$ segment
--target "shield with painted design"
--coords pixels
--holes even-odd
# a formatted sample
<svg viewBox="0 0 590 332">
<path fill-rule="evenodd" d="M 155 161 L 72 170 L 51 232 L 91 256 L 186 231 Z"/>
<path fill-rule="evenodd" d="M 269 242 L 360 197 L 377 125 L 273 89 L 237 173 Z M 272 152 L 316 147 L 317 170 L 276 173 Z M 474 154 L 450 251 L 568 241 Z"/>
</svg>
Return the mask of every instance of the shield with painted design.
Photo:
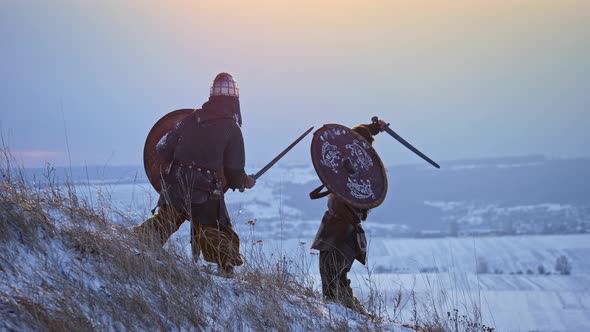
<svg viewBox="0 0 590 332">
<path fill-rule="evenodd" d="M 161 138 L 180 121 L 195 110 L 193 109 L 178 109 L 167 114 L 157 121 L 151 129 L 146 139 L 143 152 L 144 168 L 147 176 L 150 182 L 156 191 L 160 193 L 161 185 L 162 172 L 168 167 L 167 163 L 159 158 L 157 154 L 156 147 Z"/>
<path fill-rule="evenodd" d="M 338 198 L 355 208 L 368 209 L 376 207 L 382 203 L 385 198 L 387 190 L 387 176 L 382 162 L 375 150 L 361 135 L 349 128 L 338 124 L 326 124 L 314 132 L 311 147 L 311 155 L 313 164 L 317 174 L 325 187 Z"/>
</svg>

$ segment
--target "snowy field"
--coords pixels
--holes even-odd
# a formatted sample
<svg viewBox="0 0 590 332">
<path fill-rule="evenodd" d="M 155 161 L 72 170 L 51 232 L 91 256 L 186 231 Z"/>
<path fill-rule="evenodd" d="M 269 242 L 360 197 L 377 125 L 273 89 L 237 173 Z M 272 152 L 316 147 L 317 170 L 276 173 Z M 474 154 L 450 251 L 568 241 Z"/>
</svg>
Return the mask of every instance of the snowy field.
<svg viewBox="0 0 590 332">
<path fill-rule="evenodd" d="M 527 236 L 484 238 L 406 239 L 387 239 L 372 237 L 370 247 L 370 268 L 375 272 L 371 277 L 380 290 L 386 290 L 392 297 L 398 290 L 405 294 L 414 291 L 419 298 L 435 304 L 442 313 L 456 309 L 465 313 L 475 306 L 480 308 L 484 323 L 496 327 L 498 331 L 590 331 L 590 242 L 590 235 L 586 235 Z M 555 273 L 555 262 L 559 256 L 567 256 L 572 265 L 571 275 L 560 275 Z M 367 292 L 366 282 L 367 272 L 356 268 L 357 280 L 352 280 L 355 284 L 365 286 L 363 290 Z M 487 261 L 488 273 L 476 274 L 476 267 L 482 261 Z M 402 310 L 403 320 L 411 316 L 412 305 L 410 300 Z M 539 274 L 539 266 L 543 266 L 544 274 Z"/>
<path fill-rule="evenodd" d="M 384 296 L 388 312 L 401 322 L 410 322 L 413 317 L 414 306 L 411 296 L 415 294 L 418 312 L 436 311 L 446 318 L 446 313 L 458 309 L 460 315 L 478 313 L 486 325 L 496 327 L 498 331 L 590 331 L 590 321 L 590 234 L 580 235 L 497 237 L 492 238 L 392 239 L 369 235 L 369 260 L 367 268 L 356 261 L 351 274 L 351 280 L 356 293 L 367 300 L 372 288 Z M 299 240 L 270 241 L 266 239 L 265 245 L 273 251 L 292 255 L 294 261 L 303 266 L 302 258 L 307 251 L 309 271 L 317 275 L 317 256 L 309 253 L 308 244 L 302 245 Z M 570 275 L 555 274 L 555 260 L 562 255 L 568 257 L 573 267 Z M 477 274 L 476 267 L 481 260 L 486 260 L 490 272 Z M 538 269 L 542 264 L 545 273 L 540 275 Z M 401 301 L 395 305 L 397 295 L 401 294 Z"/>
<path fill-rule="evenodd" d="M 496 327 L 498 331 L 590 331 L 590 234 L 574 235 L 521 236 L 419 239 L 381 237 L 381 228 L 390 226 L 374 223 L 369 220 L 365 225 L 369 241 L 369 263 L 367 268 L 355 262 L 351 276 L 353 286 L 358 295 L 367 299 L 373 289 L 383 296 L 389 313 L 401 322 L 410 322 L 414 316 L 413 293 L 418 313 L 437 310 L 446 320 L 446 313 L 458 309 L 459 315 L 476 313 L 481 315 L 483 323 Z M 230 210 L 237 231 L 242 239 L 243 250 L 246 255 L 261 249 L 268 255 L 290 257 L 301 269 L 302 273 L 310 273 L 316 277 L 318 287 L 317 255 L 308 249 L 320 220 L 297 220 L 297 211 L 291 211 L 267 188 L 261 185 L 255 198 L 230 193 L 227 199 L 242 198 Z M 80 187 L 79 191 L 86 192 L 96 200 L 110 200 L 126 210 L 138 223 L 146 217 L 157 199 L 147 183 L 132 184 L 110 184 L 106 186 Z M 250 219 L 244 212 L 246 205 L 250 210 L 254 204 L 257 211 L 263 215 L 278 217 L 276 222 L 257 222 L 254 227 L 246 223 Z M 572 265 L 571 275 L 560 275 L 555 272 L 555 263 L 559 256 L 566 256 Z M 172 240 L 189 249 L 189 228 L 186 222 Z M 484 264 L 486 273 L 475 273 Z M 396 304 L 394 300 L 399 294 L 402 300 Z"/>
</svg>

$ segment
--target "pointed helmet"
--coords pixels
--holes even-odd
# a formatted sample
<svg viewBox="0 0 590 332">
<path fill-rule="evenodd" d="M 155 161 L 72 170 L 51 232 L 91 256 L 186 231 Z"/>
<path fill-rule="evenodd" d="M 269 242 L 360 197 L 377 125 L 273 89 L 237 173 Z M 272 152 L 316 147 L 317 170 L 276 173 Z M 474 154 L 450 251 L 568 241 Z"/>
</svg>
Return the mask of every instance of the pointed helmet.
<svg viewBox="0 0 590 332">
<path fill-rule="evenodd" d="M 237 83 L 235 79 L 229 73 L 223 72 L 217 75 L 213 81 L 210 90 L 210 97 L 217 96 L 227 96 L 239 98 L 239 88 Z"/>
</svg>

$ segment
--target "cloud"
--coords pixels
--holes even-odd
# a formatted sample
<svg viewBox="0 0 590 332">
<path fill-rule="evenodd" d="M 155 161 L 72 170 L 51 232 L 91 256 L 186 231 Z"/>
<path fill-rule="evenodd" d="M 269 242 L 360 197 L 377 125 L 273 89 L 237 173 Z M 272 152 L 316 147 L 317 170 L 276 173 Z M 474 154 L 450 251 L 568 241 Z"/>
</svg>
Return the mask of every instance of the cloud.
<svg viewBox="0 0 590 332">
<path fill-rule="evenodd" d="M 16 157 L 30 159 L 35 159 L 52 158 L 65 156 L 63 151 L 46 150 L 28 150 L 24 151 L 16 151 L 14 154 Z"/>
<path fill-rule="evenodd" d="M 58 164 L 62 162 L 65 155 L 64 151 L 48 150 L 22 150 L 12 152 L 13 157 L 18 161 L 22 162 L 23 166 L 28 167 L 43 167 L 46 163 L 50 162 L 53 164 Z"/>
</svg>

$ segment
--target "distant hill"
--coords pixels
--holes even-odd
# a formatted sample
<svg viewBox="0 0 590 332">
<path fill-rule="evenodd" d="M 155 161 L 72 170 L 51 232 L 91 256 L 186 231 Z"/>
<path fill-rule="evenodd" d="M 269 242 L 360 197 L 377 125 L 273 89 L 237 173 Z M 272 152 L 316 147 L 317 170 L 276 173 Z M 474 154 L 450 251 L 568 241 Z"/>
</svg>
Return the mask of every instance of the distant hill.
<svg viewBox="0 0 590 332">
<path fill-rule="evenodd" d="M 541 156 L 517 157 L 463 160 L 442 162 L 439 171 L 424 163 L 411 165 L 396 165 L 387 167 L 389 184 L 389 191 L 383 204 L 371 212 L 368 223 L 387 226 L 391 235 L 437 234 L 450 232 L 545 233 L 584 232 L 589 229 L 590 219 L 590 158 L 566 159 L 549 158 Z M 255 190 L 244 193 L 227 193 L 227 200 L 231 211 L 240 211 L 241 218 L 254 218 L 267 221 L 268 232 L 275 232 L 274 222 L 293 223 L 293 236 L 313 232 L 304 227 L 299 227 L 307 221 L 316 225 L 325 210 L 325 200 L 311 201 L 307 194 L 320 183 L 311 164 L 286 165 L 279 163 L 259 180 Z M 107 166 L 103 167 L 74 167 L 70 169 L 57 168 L 53 172 L 58 179 L 66 176 L 79 183 L 106 183 L 111 184 L 148 183 L 142 166 Z M 28 178 L 41 177 L 48 171 L 41 169 L 30 169 L 26 171 Z M 247 167 L 248 171 L 258 170 L 259 166 Z"/>
</svg>

